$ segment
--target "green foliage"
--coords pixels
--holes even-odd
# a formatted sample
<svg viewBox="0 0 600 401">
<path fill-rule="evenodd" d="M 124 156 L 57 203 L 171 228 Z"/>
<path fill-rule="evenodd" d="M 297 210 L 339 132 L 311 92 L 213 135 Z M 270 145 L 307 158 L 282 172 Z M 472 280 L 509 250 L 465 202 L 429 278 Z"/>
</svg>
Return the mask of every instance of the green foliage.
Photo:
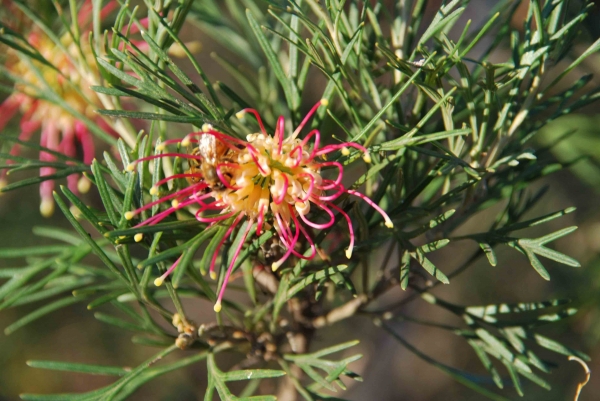
<svg viewBox="0 0 600 401">
<path fill-rule="evenodd" d="M 353 342 L 344 343 L 309 354 L 291 355 L 284 355 L 284 359 L 292 362 L 302 369 L 318 386 L 334 392 L 338 390 L 331 383 L 337 384 L 342 390 L 346 390 L 346 387 L 341 380 L 339 376 L 344 375 L 358 381 L 362 381 L 361 377 L 347 368 L 348 364 L 361 358 L 360 354 L 354 355 L 339 361 L 334 361 L 323 359 L 324 356 L 344 350 L 357 344 L 358 340 Z M 322 377 L 314 368 L 321 370 L 326 373 L 326 377 Z"/>
<path fill-rule="evenodd" d="M 226 382 L 245 380 L 259 380 L 267 378 L 275 378 L 285 375 L 285 372 L 277 370 L 258 369 L 248 370 L 241 370 L 225 372 L 220 371 L 216 365 L 213 354 L 211 352 L 208 357 L 208 386 L 204 400 L 212 400 L 214 391 L 216 389 L 221 400 L 237 400 L 272 401 L 277 399 L 273 396 L 237 397 L 231 393 L 227 387 Z"/>
<path fill-rule="evenodd" d="M 340 377 L 361 378 L 347 366 L 362 356 L 358 354 L 335 361 L 323 358 L 358 344 L 329 337 L 330 347 L 310 353 L 311 340 L 321 327 L 349 319 L 369 318 L 406 349 L 463 384 L 491 399 L 506 399 L 489 384 L 524 395 L 520 375 L 548 390 L 551 384 L 540 376 L 551 372 L 551 365 L 536 355 L 535 347 L 566 355 L 588 357 L 536 332 L 539 326 L 561 321 L 577 311 L 568 300 L 513 304 L 455 305 L 431 293 L 440 284 L 449 284 L 485 255 L 492 266 L 502 265 L 495 248 L 503 244 L 524 254 L 542 279 L 551 279 L 539 256 L 569 267 L 580 267 L 578 261 L 545 245 L 576 230 L 572 226 L 533 238 L 513 236 L 512 232 L 544 224 L 572 212 L 572 208 L 529 219 L 544 192 L 532 193 L 531 184 L 568 165 L 550 160 L 533 149 L 535 135 L 555 118 L 578 110 L 598 99 L 598 87 L 581 94 L 591 81 L 584 76 L 559 93 L 556 89 L 584 59 L 599 49 L 599 41 L 577 56 L 569 49 L 592 3 L 574 11 L 565 0 L 529 1 L 523 33 L 509 26 L 519 2 L 500 0 L 481 27 L 457 26 L 470 1 L 446 0 L 431 20 L 423 16 L 427 1 L 377 2 L 332 0 L 276 1 L 146 0 L 141 8 L 122 1 L 111 24 L 100 22 L 101 1 L 94 1 L 90 39 L 96 64 L 78 64 L 85 72 L 97 75 L 92 89 L 104 100 L 98 112 L 120 137 L 117 141 L 97 124 L 75 110 L 48 84 L 36 88 L 36 97 L 58 105 L 85 123 L 96 137 L 117 148 L 118 157 L 108 151 L 89 165 L 40 146 L 3 134 L 3 146 L 19 145 L 57 157 L 51 162 L 0 152 L 1 168 L 13 173 L 45 167 L 57 169 L 53 175 L 17 179 L 0 189 L 4 192 L 82 172 L 93 183 L 102 204 L 101 211 L 64 186 L 53 197 L 74 230 L 40 227 L 33 233 L 55 240 L 57 244 L 32 248 L 0 249 L 0 258 L 22 260 L 22 266 L 0 269 L 0 309 L 37 302 L 37 307 L 4 329 L 7 335 L 62 307 L 85 303 L 99 321 L 136 334 L 133 343 L 161 348 L 160 352 L 134 369 L 65 362 L 30 361 L 30 367 L 119 377 L 112 385 L 83 394 L 21 395 L 25 400 L 124 400 L 143 384 L 173 370 L 204 362 L 209 372 L 205 400 L 212 400 L 215 392 L 223 400 L 273 400 L 273 395 L 253 395 L 262 380 L 286 376 L 278 386 L 291 386 L 306 399 L 335 399 L 320 392 L 346 388 Z M 382 227 L 382 216 L 343 195 L 335 205 L 351 215 L 356 239 L 354 256 L 348 261 L 343 254 L 349 242 L 339 212 L 333 227 L 311 233 L 321 257 L 309 261 L 295 257 L 274 274 L 262 259 L 275 234 L 273 228 L 243 245 L 233 272 L 243 276 L 245 297 L 226 299 L 214 319 L 198 327 L 182 306 L 182 296 L 213 303 L 246 225 L 225 237 L 234 217 L 212 227 L 195 219 L 194 211 L 183 208 L 160 223 L 136 227 L 136 223 L 157 215 L 165 208 L 151 202 L 189 186 L 183 178 L 155 187 L 162 178 L 189 168 L 179 157 L 171 163 L 131 162 L 159 154 L 159 144 L 174 137 L 176 126 L 192 132 L 209 123 L 223 133 L 243 138 L 256 128 L 234 117 L 239 109 L 252 106 L 262 113 L 269 133 L 283 114 L 297 127 L 310 98 L 327 99 L 330 107 L 320 109 L 310 127 L 321 130 L 326 143 L 355 142 L 367 147 L 373 163 L 356 169 L 357 151 L 332 157 L 356 174 L 352 186 L 386 209 L 395 226 L 392 230 Z M 485 378 L 444 364 L 408 343 L 393 326 L 394 320 L 436 327 L 464 340 L 481 361 Z M 424 301 L 462 319 L 462 327 L 450 327 L 402 314 L 394 307 L 375 311 L 384 292 L 398 286 L 408 294 L 399 306 Z M 225 82 L 214 81 L 202 66 L 210 62 L 193 53 L 178 35 L 184 23 L 191 23 L 223 47 L 212 59 L 228 74 Z M 2 24 L 0 42 L 15 49 L 40 77 L 39 65 L 57 69 L 22 34 Z M 429 254 L 460 241 L 474 241 L 478 247 L 466 263 L 453 271 Z M 57 51 L 68 52 L 52 29 L 26 2 L 14 2 L 57 46 Z M 63 33 L 70 34 L 79 50 L 86 38 L 77 28 L 77 23 L 59 7 L 55 12 Z M 227 349 L 241 365 L 259 368 L 220 371 L 214 356 Z M 225 248 L 216 265 L 222 267 L 215 283 L 205 277 L 217 246 L 224 241 Z M 195 354 L 155 367 L 158 359 L 177 352 L 178 347 Z M 161 288 L 152 283 L 178 259 L 177 269 Z M 227 382 L 251 380 L 240 397 L 231 394 Z M 492 218 L 479 232 L 464 234 L 482 216 Z M 545 79 L 562 58 L 572 58 L 566 69 Z M 23 83 L 4 66 L 0 71 L 11 83 Z M 129 120 L 146 120 L 145 130 L 137 132 Z M 386 250 L 383 262 L 373 256 L 379 248 Z M 502 62 L 495 63 L 502 49 L 510 51 Z M 176 59 L 171 49 L 180 49 L 185 59 Z M 128 212 L 149 206 L 132 219 Z M 276 363 L 282 370 L 262 369 Z M 130 34 L 132 27 L 141 28 L 141 34 Z M 77 1 L 69 8 L 77 16 Z M 302 346 L 289 339 L 300 337 Z M 144 28 L 141 13 L 149 20 Z"/>
<path fill-rule="evenodd" d="M 97 375 L 97 374 L 121 376 L 112 384 L 103 388 L 86 393 L 78 394 L 36 395 L 30 394 L 22 394 L 21 399 L 34 401 L 69 400 L 124 400 L 143 384 L 163 374 L 207 359 L 207 351 L 198 354 L 161 367 L 149 367 L 154 363 L 177 349 L 173 344 L 134 369 L 127 369 L 115 367 L 41 361 L 30 361 L 29 365 L 33 367 Z"/>
</svg>

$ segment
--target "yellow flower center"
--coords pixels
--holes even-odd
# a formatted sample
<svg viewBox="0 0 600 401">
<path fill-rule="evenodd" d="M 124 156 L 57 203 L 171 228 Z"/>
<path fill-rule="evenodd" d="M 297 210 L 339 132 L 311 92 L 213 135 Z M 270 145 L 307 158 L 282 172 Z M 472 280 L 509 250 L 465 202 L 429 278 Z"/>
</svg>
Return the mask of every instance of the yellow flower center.
<svg viewBox="0 0 600 401">
<path fill-rule="evenodd" d="M 231 177 L 230 184 L 233 189 L 221 192 L 216 191 L 216 198 L 222 201 L 230 207 L 232 211 L 243 212 L 252 219 L 257 218 L 260 213 L 265 213 L 270 209 L 274 214 L 279 213 L 288 223 L 290 218 L 289 204 L 300 214 L 305 215 L 310 211 L 310 204 L 309 199 L 312 194 L 319 194 L 323 191 L 317 188 L 322 182 L 319 165 L 310 159 L 310 155 L 303 145 L 301 140 L 289 137 L 282 141 L 281 150 L 277 139 L 261 133 L 247 135 L 248 146 L 236 153 L 232 166 L 219 167 L 223 173 Z"/>
</svg>

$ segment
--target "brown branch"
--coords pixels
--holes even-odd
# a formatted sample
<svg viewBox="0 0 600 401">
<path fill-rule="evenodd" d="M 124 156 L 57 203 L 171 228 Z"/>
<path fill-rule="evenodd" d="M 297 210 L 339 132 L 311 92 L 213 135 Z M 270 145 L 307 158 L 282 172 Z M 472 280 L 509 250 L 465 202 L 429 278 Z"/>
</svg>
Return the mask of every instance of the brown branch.
<svg viewBox="0 0 600 401">
<path fill-rule="evenodd" d="M 345 304 L 339 307 L 332 310 L 324 316 L 320 316 L 316 318 L 312 321 L 312 325 L 315 329 L 324 327 L 335 323 L 353 316 L 360 307 L 367 302 L 368 299 L 366 295 L 362 294 L 357 297 L 353 299 Z"/>
</svg>

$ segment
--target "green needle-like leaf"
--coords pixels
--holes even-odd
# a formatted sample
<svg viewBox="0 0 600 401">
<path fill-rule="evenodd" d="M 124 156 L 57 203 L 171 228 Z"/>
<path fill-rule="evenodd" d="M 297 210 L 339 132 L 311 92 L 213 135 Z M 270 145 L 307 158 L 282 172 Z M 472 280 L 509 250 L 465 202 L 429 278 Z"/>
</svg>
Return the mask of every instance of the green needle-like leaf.
<svg viewBox="0 0 600 401">
<path fill-rule="evenodd" d="M 128 373 L 128 369 L 109 366 L 91 365 L 87 364 L 63 362 L 47 361 L 32 360 L 27 362 L 27 365 L 34 368 L 81 373 L 96 375 L 123 376 Z"/>
</svg>

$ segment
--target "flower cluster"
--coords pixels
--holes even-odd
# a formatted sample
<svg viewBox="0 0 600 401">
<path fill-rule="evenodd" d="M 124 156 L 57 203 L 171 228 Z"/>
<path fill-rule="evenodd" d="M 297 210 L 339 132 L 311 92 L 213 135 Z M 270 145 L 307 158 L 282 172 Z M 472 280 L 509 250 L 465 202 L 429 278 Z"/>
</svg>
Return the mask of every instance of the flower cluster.
<svg viewBox="0 0 600 401">
<path fill-rule="evenodd" d="M 36 27 L 32 27 L 27 35 L 28 45 L 47 61 L 44 63 L 22 56 L 14 48 L 8 48 L 5 68 L 12 75 L 18 78 L 14 91 L 0 106 L 0 131 L 18 111 L 22 112 L 19 140 L 28 141 L 38 129 L 41 129 L 40 146 L 75 159 L 80 147 L 83 162 L 90 165 L 94 156 L 94 145 L 91 133 L 84 122 L 77 118 L 74 113 L 94 120 L 109 133 L 110 129 L 94 112 L 101 104 L 95 92 L 90 89 L 91 84 L 89 74 L 83 66 L 95 66 L 94 56 L 86 35 L 90 30 L 92 3 L 88 0 L 80 10 L 78 23 L 83 33 L 81 41 L 76 45 L 71 33 L 67 32 L 59 38 L 64 51 L 49 37 Z M 41 214 L 47 217 L 53 214 L 54 208 L 52 193 L 55 184 L 52 180 L 42 181 L 40 187 L 41 203 L 40 208 Z M 67 177 L 68 186 L 72 191 L 86 192 L 91 184 L 87 179 L 77 174 L 73 174 Z M 45 98 L 42 93 L 49 90 L 53 92 L 68 105 L 69 110 Z M 39 156 L 41 161 L 53 162 L 56 158 L 52 153 L 41 151 Z M 41 167 L 39 176 L 47 176 L 55 173 L 55 167 Z M 112 0 L 102 11 L 102 15 L 106 15 L 116 7 L 117 3 Z M 6 184 L 6 169 L 0 176 L 0 188 Z M 9 153 L 14 156 L 19 154 L 19 146 L 15 145 Z"/>
<path fill-rule="evenodd" d="M 244 219 L 248 222 L 227 271 L 215 305 L 215 311 L 220 311 L 222 298 L 237 258 L 252 227 L 256 224 L 256 235 L 260 235 L 264 230 L 275 229 L 286 252 L 271 265 L 273 270 L 279 268 L 291 255 L 310 260 L 316 256 L 316 247 L 306 226 L 321 230 L 331 227 L 335 222 L 336 211 L 347 221 L 350 242 L 345 255 L 351 257 L 355 239 L 351 219 L 345 211 L 334 203 L 343 193 L 361 198 L 381 214 L 387 227 L 393 227 L 392 221 L 380 207 L 364 195 L 343 185 L 343 165 L 336 161 L 327 161 L 325 155 L 337 151 L 349 156 L 351 147 L 363 153 L 363 161 L 370 163 L 371 159 L 368 150 L 359 144 L 351 142 L 322 146 L 319 130 L 311 130 L 303 139 L 299 138 L 301 131 L 319 107 L 328 105 L 326 100 L 321 100 L 310 111 L 291 135 L 284 137 L 285 122 L 283 117 L 279 117 L 273 137 L 268 134 L 258 112 L 253 109 L 244 109 L 236 115 L 242 119 L 246 113 L 254 115 L 260 128 L 260 132 L 248 135 L 245 141 L 224 134 L 205 123 L 201 132 L 193 133 L 182 139 L 166 141 L 157 146 L 160 152 L 169 144 L 196 145 L 193 154 L 179 153 L 163 153 L 140 159 L 127 166 L 131 172 L 139 162 L 166 157 L 179 157 L 189 160 L 190 168 L 186 173 L 171 175 L 158 182 L 149 192 L 154 195 L 158 195 L 162 186 L 175 179 L 186 178 L 191 185 L 160 198 L 136 210 L 125 213 L 130 220 L 143 211 L 170 200 L 171 207 L 139 223 L 135 227 L 155 224 L 182 207 L 197 206 L 196 220 L 213 225 L 231 218 L 233 222 L 216 248 L 210 264 L 210 276 L 216 278 L 215 265 L 221 246 Z M 308 218 L 311 210 L 325 212 L 327 222 L 317 222 Z M 161 285 L 166 277 L 178 266 L 181 256 L 154 284 Z M 310 247 L 308 255 L 298 252 L 296 245 L 300 242 L 306 242 Z M 337 171 L 335 178 L 324 178 L 323 170 L 330 167 Z M 142 240 L 139 233 L 135 240 Z"/>
</svg>

